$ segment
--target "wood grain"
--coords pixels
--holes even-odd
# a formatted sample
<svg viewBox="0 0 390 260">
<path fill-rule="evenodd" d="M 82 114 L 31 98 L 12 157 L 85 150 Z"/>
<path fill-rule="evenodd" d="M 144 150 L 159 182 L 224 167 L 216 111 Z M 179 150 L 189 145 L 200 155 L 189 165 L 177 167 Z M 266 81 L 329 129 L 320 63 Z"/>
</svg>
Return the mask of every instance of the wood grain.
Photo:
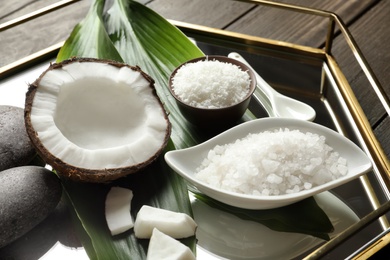
<svg viewBox="0 0 390 260">
<path fill-rule="evenodd" d="M 164 17 L 168 19 L 176 20 L 191 23 L 217 28 L 224 28 L 235 21 L 236 18 L 241 16 L 252 9 L 256 5 L 236 1 L 216 0 L 195 0 L 197 1 L 189 0 L 156 0 L 146 5 L 150 8 L 154 10 Z"/>
<path fill-rule="evenodd" d="M 50 46 L 67 39 L 75 25 L 84 18 L 90 5 L 90 1 L 81 1 L 72 5 L 45 15 L 36 19 L 1 32 L 0 35 L 0 43 L 2 55 L 0 61 L 0 66 L 3 66 Z M 25 13 L 26 9 L 22 12 Z"/>
<path fill-rule="evenodd" d="M 388 95 L 390 94 L 390 44 L 388 44 L 390 40 L 390 18 L 388 15 L 390 11 L 390 1 L 381 1 L 349 27 L 351 33 L 380 83 Z M 367 80 L 355 59 L 340 36 L 334 42 L 333 54 L 336 58 L 345 75 L 354 89 L 359 101 L 371 123 L 374 127 L 383 118 L 385 112 L 375 94 L 370 88 Z"/>
<path fill-rule="evenodd" d="M 59 0 L 22 0 L 18 1 L 2 1 L 1 5 L 0 6 L 0 23 L 3 23 L 11 20 L 39 9 L 47 6 L 54 3 L 59 2 Z"/>
<path fill-rule="evenodd" d="M 390 140 L 389 136 L 390 122 L 390 117 L 386 117 L 375 129 L 375 134 L 383 149 L 388 158 L 390 154 Z"/>
<path fill-rule="evenodd" d="M 225 29 L 229 30 L 288 42 L 315 47 L 319 47 L 324 44 L 326 37 L 326 32 L 328 24 L 328 19 L 311 15 L 294 12 L 263 6 L 258 6 L 232 24 Z M 312 1 L 298 0 L 285 0 L 281 2 L 298 5 L 337 13 L 346 23 L 354 19 L 376 1 L 348 1 L 340 0 L 328 1 L 316 0 Z"/>
</svg>

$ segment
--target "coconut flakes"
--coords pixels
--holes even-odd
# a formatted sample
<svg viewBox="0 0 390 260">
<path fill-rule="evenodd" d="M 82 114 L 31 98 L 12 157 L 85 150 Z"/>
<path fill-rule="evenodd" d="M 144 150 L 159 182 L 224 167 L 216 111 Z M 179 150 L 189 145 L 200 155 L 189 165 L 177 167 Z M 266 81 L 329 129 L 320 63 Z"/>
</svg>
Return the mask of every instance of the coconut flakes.
<svg viewBox="0 0 390 260">
<path fill-rule="evenodd" d="M 174 93 L 185 103 L 195 107 L 208 108 L 219 108 L 231 106 L 243 100 L 248 94 L 250 86 L 250 79 L 248 73 L 242 70 L 236 65 L 215 60 L 207 60 L 186 64 L 178 70 L 172 80 Z"/>
</svg>

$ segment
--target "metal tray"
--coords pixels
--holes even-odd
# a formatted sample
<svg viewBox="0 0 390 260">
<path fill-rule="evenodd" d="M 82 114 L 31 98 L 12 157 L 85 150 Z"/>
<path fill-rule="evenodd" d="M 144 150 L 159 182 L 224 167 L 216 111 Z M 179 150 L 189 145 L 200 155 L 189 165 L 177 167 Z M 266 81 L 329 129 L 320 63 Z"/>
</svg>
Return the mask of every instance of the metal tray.
<svg viewBox="0 0 390 260">
<path fill-rule="evenodd" d="M 364 257 L 374 253 L 389 243 L 389 239 L 384 239 L 388 234 L 390 226 L 388 221 L 390 194 L 389 162 L 374 134 L 363 111 L 360 106 L 348 81 L 337 64 L 336 59 L 330 53 L 336 26 L 365 74 L 372 89 L 378 94 L 378 98 L 388 112 L 388 103 L 385 97 L 381 96 L 381 87 L 342 21 L 332 13 L 282 4 L 256 1 L 256 3 L 295 12 L 300 12 L 323 18 L 328 24 L 325 47 L 321 49 L 247 35 L 201 26 L 172 21 L 176 25 L 202 49 L 205 54 L 226 55 L 233 51 L 238 52 L 278 91 L 307 103 L 315 108 L 317 115 L 315 122 L 326 126 L 337 131 L 357 144 L 369 155 L 374 165 L 373 171 L 360 178 L 324 194 L 316 198 L 333 219 L 336 229 L 329 242 L 318 241 L 308 237 L 294 237 L 300 244 L 300 251 L 287 248 L 285 254 L 277 256 L 284 258 L 311 259 L 324 258 L 335 259 Z M 46 259 L 83 259 L 87 258 L 72 230 L 70 217 L 63 212 L 63 208 L 59 207 L 50 217 L 31 232 L 14 243 L 0 250 L 0 258 L 11 256 L 22 258 L 27 255 L 29 259 L 39 258 Z M 0 69 L 0 104 L 24 106 L 24 93 L 27 88 L 26 82 L 32 82 L 53 60 L 62 43 L 56 45 Z M 229 258 L 240 258 L 232 252 L 229 257 L 225 251 L 230 247 L 220 248 L 221 243 L 211 243 L 211 237 L 199 238 L 199 251 L 200 259 L 218 259 L 218 255 Z M 256 117 L 266 117 L 267 113 L 262 106 L 253 98 L 249 108 Z M 210 212 L 202 206 L 197 208 L 194 215 L 201 221 L 207 213 L 210 217 L 220 213 Z M 264 247 L 255 258 L 252 254 L 251 259 L 259 259 L 277 255 L 267 255 L 268 248 Z M 276 239 L 282 238 L 285 234 L 274 234 Z M 250 259 L 238 251 L 242 259 Z M 257 241 L 260 247 L 265 241 Z M 262 95 L 258 91 L 254 95 Z"/>
</svg>

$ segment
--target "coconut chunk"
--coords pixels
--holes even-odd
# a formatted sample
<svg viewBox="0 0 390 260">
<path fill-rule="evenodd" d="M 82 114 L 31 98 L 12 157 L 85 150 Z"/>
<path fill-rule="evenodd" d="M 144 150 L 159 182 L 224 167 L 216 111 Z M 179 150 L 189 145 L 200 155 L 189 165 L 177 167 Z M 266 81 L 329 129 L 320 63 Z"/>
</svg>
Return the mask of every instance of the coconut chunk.
<svg viewBox="0 0 390 260">
<path fill-rule="evenodd" d="M 109 229 L 112 235 L 116 235 L 124 232 L 134 227 L 134 223 L 130 212 L 131 208 L 131 203 L 133 196 L 132 190 L 120 187 L 112 187 L 108 193 L 106 197 L 105 204 L 105 211 L 106 221 Z"/>
<path fill-rule="evenodd" d="M 158 157 L 166 146 L 170 136 L 171 126 L 166 113 L 154 87 L 154 80 L 137 67 L 111 61 L 81 58 L 69 60 L 56 64 L 52 64 L 30 87 L 26 97 L 25 117 L 26 127 L 31 140 L 41 157 L 61 174 L 76 180 L 103 182 L 113 180 L 138 171 L 148 165 Z"/>
<path fill-rule="evenodd" d="M 149 244 L 147 255 L 147 260 L 195 260 L 196 258 L 192 251 L 186 246 L 180 242 L 173 238 L 167 235 L 155 228 L 154 228 Z"/>
<path fill-rule="evenodd" d="M 193 219 L 185 213 L 175 212 L 169 210 L 143 205 L 137 215 L 134 226 L 134 230 L 136 238 L 142 238 L 146 239 L 151 237 L 154 228 L 156 228 L 167 235 L 177 239 L 189 237 L 195 235 L 195 232 L 197 225 Z"/>
</svg>

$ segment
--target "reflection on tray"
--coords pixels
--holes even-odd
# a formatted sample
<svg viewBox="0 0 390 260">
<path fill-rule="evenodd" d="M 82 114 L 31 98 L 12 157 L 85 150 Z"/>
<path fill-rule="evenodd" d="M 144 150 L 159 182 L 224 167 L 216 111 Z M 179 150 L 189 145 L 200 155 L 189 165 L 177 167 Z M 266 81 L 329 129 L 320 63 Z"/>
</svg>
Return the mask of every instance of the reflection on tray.
<svg viewBox="0 0 390 260">
<path fill-rule="evenodd" d="M 198 224 L 197 235 L 199 248 L 198 255 L 203 257 L 199 259 L 221 259 L 225 258 L 232 259 L 291 259 L 297 257 L 302 254 L 320 244 L 324 240 L 307 235 L 295 233 L 290 233 L 274 231 L 259 223 L 251 221 L 243 220 L 233 215 L 211 207 L 191 195 L 192 206 L 195 220 Z M 355 213 L 345 204 L 329 192 L 324 192 L 314 196 L 320 207 L 327 213 L 335 229 L 330 235 L 334 237 L 348 227 L 359 220 Z"/>
<path fill-rule="evenodd" d="M 223 259 L 292 259 L 297 257 L 312 249 L 324 241 L 324 240 L 308 235 L 296 233 L 290 233 L 274 231 L 259 223 L 241 219 L 236 216 L 209 206 L 203 202 L 197 199 L 190 193 L 191 201 L 195 220 L 198 225 L 196 236 L 198 240 L 197 253 L 198 259 L 206 260 Z M 329 192 L 324 192 L 315 196 L 318 205 L 325 211 L 332 223 L 335 229 L 330 235 L 331 239 L 359 220 L 355 213 L 345 204 L 335 196 Z M 58 219 L 61 219 L 63 229 L 57 229 L 57 231 L 62 230 L 63 235 L 70 236 L 65 234 L 69 229 L 65 231 L 71 224 L 70 220 L 62 214 L 57 214 L 44 222 L 31 232 L 31 236 L 27 236 L 39 244 L 35 244 L 32 240 L 28 243 L 22 238 L 14 243 L 1 250 L 1 256 L 10 256 L 27 257 L 24 259 L 30 259 L 32 250 L 37 251 L 44 239 L 42 239 L 42 226 L 50 226 L 49 231 L 53 233 L 52 225 L 59 222 Z M 65 245 L 60 242 L 53 243 L 50 247 L 45 247 L 39 259 L 89 259 L 84 249 L 78 245 Z M 23 244 L 23 250 L 17 250 Z"/>
</svg>

